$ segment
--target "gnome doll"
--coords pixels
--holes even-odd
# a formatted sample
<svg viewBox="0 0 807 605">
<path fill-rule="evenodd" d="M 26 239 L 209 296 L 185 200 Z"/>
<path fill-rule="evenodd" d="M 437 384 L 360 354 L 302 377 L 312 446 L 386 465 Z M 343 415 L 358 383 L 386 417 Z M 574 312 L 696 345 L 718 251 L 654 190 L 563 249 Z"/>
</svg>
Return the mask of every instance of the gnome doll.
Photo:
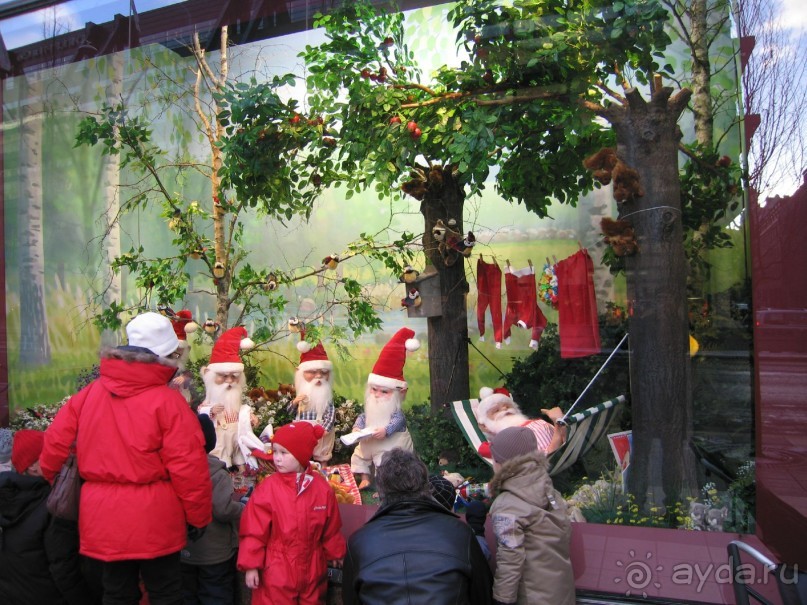
<svg viewBox="0 0 807 605">
<path fill-rule="evenodd" d="M 322 426 L 325 431 L 314 450 L 313 459 L 324 465 L 331 459 L 334 445 L 334 432 L 335 410 L 333 400 L 333 384 L 332 363 L 329 359 L 321 341 L 314 346 L 305 339 L 305 333 L 301 331 L 301 339 L 297 346 L 301 354 L 300 361 L 295 373 L 295 385 L 296 397 L 291 401 L 296 410 L 295 421 L 305 421 Z"/>
<path fill-rule="evenodd" d="M 370 484 L 370 475 L 373 468 L 380 465 L 382 456 L 386 451 L 396 448 L 413 451 L 413 444 L 402 409 L 402 405 L 408 389 L 403 373 L 407 352 L 416 351 L 420 346 L 420 342 L 414 338 L 415 334 L 410 328 L 401 328 L 384 347 L 368 379 L 365 394 L 364 413 L 360 414 L 353 427 L 353 431 L 366 431 L 368 435 L 360 440 L 351 458 L 351 469 L 354 474 L 360 475 L 359 489 L 366 489 Z"/>
<path fill-rule="evenodd" d="M 558 449 L 565 441 L 566 431 L 564 426 L 556 424 L 559 419 L 563 417 L 563 412 L 558 406 L 540 411 L 553 422 L 547 422 L 540 418 L 533 419 L 524 414 L 507 389 L 503 387 L 494 388 L 482 387 L 480 390 L 478 403 L 472 406 L 473 411 L 479 427 L 488 439 L 479 446 L 478 451 L 484 458 L 490 458 L 490 442 L 498 433 L 507 428 L 516 427 L 528 427 L 536 436 L 537 448 L 548 455 Z"/>
<path fill-rule="evenodd" d="M 185 369 L 185 365 L 188 359 L 190 351 L 190 344 L 187 339 L 188 335 L 196 331 L 200 327 L 192 318 L 191 310 L 183 309 L 171 316 L 170 319 L 175 333 L 179 341 L 179 351 L 181 354 L 179 367 L 176 374 L 170 383 L 171 387 L 177 389 L 190 404 L 193 399 L 192 387 L 193 381 L 191 372 Z"/>
<path fill-rule="evenodd" d="M 244 393 L 246 382 L 243 363 L 240 357 L 240 351 L 250 349 L 255 345 L 248 337 L 246 329 L 239 326 L 225 331 L 214 344 L 208 365 L 202 368 L 201 373 L 205 386 L 205 399 L 200 406 L 198 411 L 209 415 L 214 422 L 216 429 L 216 445 L 211 454 L 224 461 L 227 467 L 237 466 L 242 471 L 247 461 L 239 442 L 243 436 L 247 441 L 250 435 L 262 447 L 260 440 L 254 435 L 253 426 L 257 424 L 257 420 Z"/>
</svg>

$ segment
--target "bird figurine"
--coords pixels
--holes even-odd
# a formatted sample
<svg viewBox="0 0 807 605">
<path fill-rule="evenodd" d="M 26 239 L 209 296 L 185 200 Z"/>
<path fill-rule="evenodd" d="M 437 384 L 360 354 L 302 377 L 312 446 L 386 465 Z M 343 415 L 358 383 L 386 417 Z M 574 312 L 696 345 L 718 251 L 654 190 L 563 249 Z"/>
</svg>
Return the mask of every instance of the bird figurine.
<svg viewBox="0 0 807 605">
<path fill-rule="evenodd" d="M 226 269 L 225 265 L 221 261 L 216 261 L 213 268 L 213 274 L 215 278 L 219 279 L 225 276 Z"/>
<path fill-rule="evenodd" d="M 420 274 L 420 272 L 408 264 L 404 269 L 404 271 L 401 280 L 404 283 L 413 283 L 417 279 Z"/>
<path fill-rule="evenodd" d="M 170 307 L 166 305 L 162 305 L 158 304 L 157 309 L 158 313 L 172 319 L 176 314 Z"/>
<path fill-rule="evenodd" d="M 466 237 L 463 239 L 456 238 L 451 240 L 450 244 L 453 249 L 460 253 L 464 257 L 471 257 L 472 249 L 476 242 L 474 234 L 469 231 Z"/>
<path fill-rule="evenodd" d="M 213 336 L 219 331 L 220 325 L 214 319 L 207 318 L 203 325 L 203 329 L 208 335 Z"/>
<path fill-rule="evenodd" d="M 272 291 L 276 290 L 278 286 L 277 282 L 277 278 L 274 273 L 270 273 L 267 277 L 263 287 L 267 291 Z"/>
<path fill-rule="evenodd" d="M 304 322 L 303 322 L 296 316 L 292 316 L 288 321 L 288 328 L 291 333 L 298 333 L 304 330 L 305 326 Z"/>
<path fill-rule="evenodd" d="M 401 300 L 402 307 L 407 308 L 416 308 L 421 306 L 422 302 L 419 291 L 414 287 L 409 290 L 406 297 Z"/>
<path fill-rule="evenodd" d="M 323 268 L 331 270 L 335 270 L 340 260 L 339 254 L 332 254 L 325 257 L 322 261 Z"/>
</svg>

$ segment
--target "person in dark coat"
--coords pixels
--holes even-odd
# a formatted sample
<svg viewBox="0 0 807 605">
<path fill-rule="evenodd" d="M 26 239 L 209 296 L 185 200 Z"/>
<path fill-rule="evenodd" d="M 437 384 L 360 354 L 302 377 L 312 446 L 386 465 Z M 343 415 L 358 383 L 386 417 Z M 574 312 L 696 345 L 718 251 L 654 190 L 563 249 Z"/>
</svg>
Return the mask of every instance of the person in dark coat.
<svg viewBox="0 0 807 605">
<path fill-rule="evenodd" d="M 216 431 L 212 420 L 206 414 L 199 414 L 198 418 L 205 438 L 205 449 L 208 454 L 208 464 L 213 487 L 213 519 L 199 539 L 190 539 L 181 553 L 181 565 L 184 605 L 233 605 L 235 598 L 236 576 L 236 563 L 239 523 L 244 506 L 240 501 L 234 499 L 233 480 L 224 462 L 210 453 L 216 446 Z"/>
<path fill-rule="evenodd" d="M 78 553 L 78 532 L 77 523 L 61 519 L 51 518 L 45 506 L 51 487 L 41 474 L 39 459 L 44 439 L 44 432 L 25 429 L 15 432 L 12 453 L 12 463 L 16 471 L 0 472 L 0 599 L 4 605 L 93 605 L 100 602 L 100 594 L 92 589 L 82 573 L 81 559 Z"/>
<path fill-rule="evenodd" d="M 343 572 L 343 605 L 392 605 L 416 603 L 428 603 L 432 605 L 486 605 L 492 603 L 492 574 L 472 529 L 431 497 L 427 468 L 413 452 L 396 448 L 385 453 L 375 475 L 382 506 L 373 518 L 350 537 Z"/>
</svg>

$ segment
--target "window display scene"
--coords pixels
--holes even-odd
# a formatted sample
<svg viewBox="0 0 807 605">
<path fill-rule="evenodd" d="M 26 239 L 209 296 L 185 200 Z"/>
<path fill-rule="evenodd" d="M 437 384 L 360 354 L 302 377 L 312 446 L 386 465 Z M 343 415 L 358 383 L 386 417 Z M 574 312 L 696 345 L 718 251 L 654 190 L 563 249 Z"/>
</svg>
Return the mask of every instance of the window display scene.
<svg viewBox="0 0 807 605">
<path fill-rule="evenodd" d="M 306 602 L 373 603 L 390 590 L 436 595 L 459 584 L 473 603 L 573 603 L 584 592 L 729 604 L 753 581 L 682 580 L 692 566 L 741 564 L 725 550 L 739 540 L 745 554 L 773 559 L 762 594 L 798 591 L 803 554 L 793 538 L 807 517 L 799 464 L 807 297 L 801 239 L 805 129 L 797 114 L 807 103 L 807 49 L 792 42 L 786 15 L 770 3 L 657 0 L 602 2 L 304 0 L 239 2 L 141 0 L 100 2 L 71 1 L 0 7 L 3 187 L 5 403 L 0 402 L 7 481 L 29 482 L 44 506 L 49 483 L 69 459 L 83 481 L 72 543 L 98 566 L 87 578 L 85 604 L 108 593 L 218 594 L 216 602 L 273 602 L 277 595 Z M 428 587 L 373 566 L 374 556 L 402 557 L 404 550 L 437 573 Z M 115 542 L 100 530 L 125 516 L 163 537 L 162 544 Z M 445 536 L 443 557 L 419 551 L 431 536 Z M 461 566 L 450 569 L 451 548 L 472 555 Z M 112 562 L 144 560 L 133 577 Z M 626 571 L 640 563 L 651 571 L 643 583 Z M 43 598 L 19 591 L 23 603 Z"/>
</svg>

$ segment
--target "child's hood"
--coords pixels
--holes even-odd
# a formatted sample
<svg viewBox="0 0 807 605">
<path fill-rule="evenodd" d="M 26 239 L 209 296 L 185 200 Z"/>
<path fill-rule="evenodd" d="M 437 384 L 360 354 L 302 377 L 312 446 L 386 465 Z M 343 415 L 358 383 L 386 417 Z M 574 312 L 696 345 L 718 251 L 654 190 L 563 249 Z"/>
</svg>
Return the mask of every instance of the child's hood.
<svg viewBox="0 0 807 605">
<path fill-rule="evenodd" d="M 533 453 L 529 453 L 504 462 L 489 484 L 489 490 L 493 498 L 502 493 L 507 492 L 530 504 L 545 509 L 550 503 L 550 496 L 554 497 L 553 485 L 549 475 L 546 458 Z"/>
</svg>

